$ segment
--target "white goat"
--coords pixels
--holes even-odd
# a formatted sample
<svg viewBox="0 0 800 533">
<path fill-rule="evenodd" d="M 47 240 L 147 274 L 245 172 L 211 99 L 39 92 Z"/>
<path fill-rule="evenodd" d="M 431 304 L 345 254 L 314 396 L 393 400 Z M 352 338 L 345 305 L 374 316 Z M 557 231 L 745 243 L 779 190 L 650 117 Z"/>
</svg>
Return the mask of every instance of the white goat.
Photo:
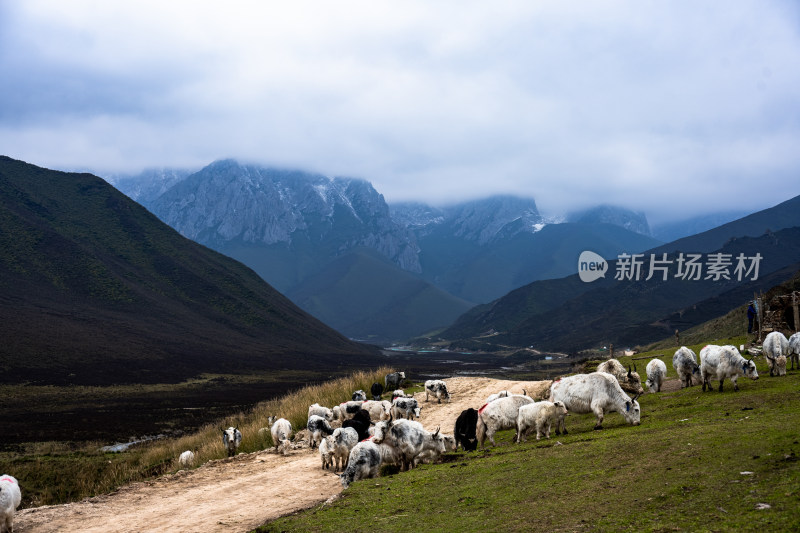
<svg viewBox="0 0 800 533">
<path fill-rule="evenodd" d="M 178 462 L 180 466 L 185 468 L 192 467 L 195 461 L 195 455 L 191 450 L 186 450 L 180 454 Z"/>
<path fill-rule="evenodd" d="M 4 474 L 0 478 L 0 532 L 7 533 L 13 532 L 13 521 L 16 509 L 21 504 L 21 491 L 17 480 L 12 476 Z"/>
</svg>

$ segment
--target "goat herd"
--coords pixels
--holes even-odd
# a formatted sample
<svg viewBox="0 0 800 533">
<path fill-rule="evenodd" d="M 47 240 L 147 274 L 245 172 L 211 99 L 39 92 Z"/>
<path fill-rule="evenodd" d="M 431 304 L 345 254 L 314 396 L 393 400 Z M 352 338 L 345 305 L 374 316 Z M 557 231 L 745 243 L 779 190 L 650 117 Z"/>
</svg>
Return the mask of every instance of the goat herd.
<svg viewBox="0 0 800 533">
<path fill-rule="evenodd" d="M 597 419 L 594 429 L 601 429 L 605 413 L 618 411 L 631 426 L 640 424 L 640 408 L 637 399 L 644 391 L 636 369 L 626 369 L 615 359 L 609 359 L 598 366 L 596 372 L 565 377 L 551 383 L 548 401 L 536 401 L 525 392 L 518 394 L 502 391 L 490 396 L 480 409 L 469 408 L 461 412 L 456 421 L 453 436 L 427 431 L 415 419 L 420 417 L 421 407 L 415 399 L 399 388 L 406 376 L 402 371 L 386 375 L 383 385 L 375 382 L 371 388 L 371 401 L 362 389 L 353 393 L 352 400 L 330 408 L 314 404 L 309 407 L 307 425 L 308 445 L 319 450 L 322 468 L 340 472 L 341 484 L 346 488 L 355 480 L 377 476 L 381 465 L 399 465 L 401 470 L 407 470 L 422 462 L 435 462 L 444 452 L 456 450 L 459 445 L 465 450 L 474 450 L 487 439 L 493 444 L 496 431 L 515 428 L 514 440 L 519 443 L 535 430 L 537 440 L 544 436 L 548 439 L 553 425 L 557 434 L 566 433 L 565 418 L 568 413 L 594 413 Z M 700 352 L 698 365 L 696 353 L 684 346 L 675 352 L 672 363 L 683 388 L 697 383 L 711 390 L 713 381 L 718 381 L 720 392 L 727 377 L 738 391 L 737 379 L 741 376 L 758 379 L 756 367 L 752 360 L 745 359 L 735 346 L 706 345 Z M 800 332 L 787 339 L 781 332 L 771 332 L 761 346 L 771 375 L 785 376 L 788 357 L 800 369 Z M 0 477 L 0 532 L 11 531 L 14 512 L 22 500 L 17 480 L 8 474 Z M 270 417 L 270 428 L 262 428 L 259 432 L 270 432 L 277 451 L 286 454 L 292 447 L 292 426 L 287 419 Z M 666 377 L 666 365 L 659 359 L 653 359 L 646 366 L 646 384 L 652 392 L 659 392 Z M 425 399 L 451 400 L 445 381 L 430 380 L 425 382 Z M 236 427 L 224 429 L 222 439 L 229 456 L 235 455 L 243 436 Z M 186 451 L 178 458 L 181 466 L 191 466 L 194 461 L 194 452 Z M 392 401 L 382 400 L 382 393 L 392 390 Z"/>
</svg>

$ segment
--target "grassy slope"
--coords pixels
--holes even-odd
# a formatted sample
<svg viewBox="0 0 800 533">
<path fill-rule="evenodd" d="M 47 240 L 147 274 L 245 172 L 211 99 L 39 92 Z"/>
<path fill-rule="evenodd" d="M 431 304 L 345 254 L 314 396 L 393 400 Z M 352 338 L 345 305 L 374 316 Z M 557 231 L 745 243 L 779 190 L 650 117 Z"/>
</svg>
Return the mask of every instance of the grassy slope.
<svg viewBox="0 0 800 533">
<path fill-rule="evenodd" d="M 227 457 L 220 438 L 220 428 L 234 425 L 242 431 L 243 439 L 239 451 L 247 453 L 265 449 L 273 445 L 271 435 L 260 433 L 259 429 L 268 426 L 268 417 L 275 415 L 288 419 L 296 430 L 305 426 L 308 406 L 315 402 L 330 406 L 349 400 L 354 390 L 368 390 L 373 382 L 383 382 L 383 376 L 395 370 L 386 366 L 369 371 L 360 371 L 341 378 L 325 380 L 318 384 L 299 388 L 279 398 L 260 402 L 250 409 L 232 414 L 204 425 L 199 429 L 182 437 L 159 440 L 119 453 L 102 452 L 100 442 L 38 442 L 0 447 L 0 472 L 10 472 L 18 479 L 23 490 L 23 507 L 64 503 L 112 491 L 124 484 L 154 477 L 181 469 L 176 460 L 183 450 L 194 450 L 198 466 L 210 460 Z M 74 392 L 92 400 L 97 391 L 90 388 L 82 388 Z M 56 398 L 66 392 L 53 388 L 48 392 Z M 7 387 L 0 387 L 0 393 L 14 393 Z M 38 387 L 35 394 L 48 394 L 47 390 Z M 18 394 L 32 394 L 19 386 Z M 120 395 L 131 395 L 131 391 L 120 391 Z"/>
<path fill-rule="evenodd" d="M 800 410 L 796 409 L 800 371 L 783 378 L 762 377 L 759 381 L 740 380 L 741 391 L 735 393 L 726 381 L 724 392 L 703 392 L 697 387 L 641 397 L 642 426 L 628 427 L 617 413 L 607 416 L 604 431 L 592 431 L 594 415 L 571 415 L 568 419 L 569 435 L 517 445 L 509 443 L 513 431 L 503 432 L 499 446 L 486 452 L 452 454 L 444 464 L 422 466 L 412 472 L 354 483 L 339 501 L 272 522 L 258 531 L 371 531 L 398 527 L 413 531 L 541 530 L 554 531 L 597 530 L 663 531 L 750 530 L 790 531 L 800 528 L 797 500 L 800 495 L 800 440 L 796 429 L 800 424 Z M 675 377 L 670 353 L 664 357 L 670 379 Z M 762 361 L 758 361 L 760 374 L 768 374 Z M 767 510 L 756 509 L 761 502 L 771 506 Z"/>
<path fill-rule="evenodd" d="M 245 372 L 249 370 L 338 365 L 360 366 L 373 350 L 352 342 L 295 306 L 245 266 L 185 238 L 96 176 L 52 171 L 0 156 L 0 338 L 0 381 L 99 384 L 133 382 L 180 381 L 203 372 Z M 297 358 L 297 353 L 314 357 Z"/>
</svg>

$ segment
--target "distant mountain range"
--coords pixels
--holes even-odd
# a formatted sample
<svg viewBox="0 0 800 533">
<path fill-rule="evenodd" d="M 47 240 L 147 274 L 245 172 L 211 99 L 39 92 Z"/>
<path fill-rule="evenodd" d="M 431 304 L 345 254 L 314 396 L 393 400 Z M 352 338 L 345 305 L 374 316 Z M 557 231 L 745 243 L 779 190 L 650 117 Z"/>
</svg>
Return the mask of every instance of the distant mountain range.
<svg viewBox="0 0 800 533">
<path fill-rule="evenodd" d="M 628 345 L 644 344 L 668 336 L 676 329 L 683 330 L 725 313 L 752 297 L 753 291 L 767 289 L 791 277 L 800 267 L 800 196 L 775 206 L 702 233 L 644 251 L 649 265 L 650 253 L 662 260 L 665 252 L 670 262 L 668 280 L 662 281 L 660 272 L 651 281 L 637 280 L 616 280 L 618 261 L 609 262 L 607 276 L 590 283 L 583 282 L 575 275 L 559 279 L 538 281 L 521 287 L 490 303 L 472 309 L 437 337 L 453 341 L 453 346 L 485 343 L 521 346 L 530 345 L 547 350 L 572 351 L 609 343 Z M 758 279 L 707 279 L 704 272 L 701 280 L 686 280 L 676 277 L 679 253 L 701 254 L 704 263 L 710 253 L 728 254 L 733 264 L 728 270 L 731 275 L 739 254 L 749 257 L 762 256 Z"/>
<path fill-rule="evenodd" d="M 615 225 L 646 236 L 651 236 L 650 228 L 645 214 L 641 212 L 634 212 L 614 206 L 602 205 L 590 209 L 568 215 L 567 221 L 585 224 L 595 224 L 602 223 Z"/>
<path fill-rule="evenodd" d="M 137 197 L 155 214 L 183 235 L 244 263 L 310 313 L 352 338 L 366 338 L 382 343 L 410 338 L 449 324 L 476 303 L 487 302 L 531 281 L 564 276 L 574 272 L 576 256 L 590 245 L 609 258 L 624 250 L 634 252 L 655 246 L 660 242 L 647 235 L 647 223 L 642 214 L 607 206 L 584 213 L 578 222 L 554 223 L 541 216 L 533 199 L 501 195 L 438 209 L 421 203 L 389 205 L 368 181 L 346 178 L 329 178 L 318 174 L 245 165 L 229 159 L 212 163 L 198 172 L 182 174 L 174 170 L 112 180 L 124 192 Z M 165 190 L 160 184 L 160 176 L 170 184 Z"/>
<path fill-rule="evenodd" d="M 185 238 L 97 176 L 52 171 L 0 156 L 0 339 L 0 382 L 28 382 L 90 384 L 178 381 L 198 374 L 278 369 L 332 369 L 378 365 L 375 348 L 352 342 L 297 307 L 246 266 Z M 224 233 L 226 226 L 214 228 Z"/>
</svg>

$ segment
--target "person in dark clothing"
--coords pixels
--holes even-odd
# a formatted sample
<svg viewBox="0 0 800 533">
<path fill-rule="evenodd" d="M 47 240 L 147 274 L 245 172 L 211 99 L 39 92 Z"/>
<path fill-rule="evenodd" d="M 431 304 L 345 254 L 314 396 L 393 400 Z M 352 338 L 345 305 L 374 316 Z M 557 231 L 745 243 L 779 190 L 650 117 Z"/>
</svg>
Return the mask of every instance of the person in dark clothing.
<svg viewBox="0 0 800 533">
<path fill-rule="evenodd" d="M 756 311 L 753 303 L 750 303 L 747 310 L 748 326 L 748 333 L 752 333 L 754 320 L 756 316 Z"/>
</svg>

